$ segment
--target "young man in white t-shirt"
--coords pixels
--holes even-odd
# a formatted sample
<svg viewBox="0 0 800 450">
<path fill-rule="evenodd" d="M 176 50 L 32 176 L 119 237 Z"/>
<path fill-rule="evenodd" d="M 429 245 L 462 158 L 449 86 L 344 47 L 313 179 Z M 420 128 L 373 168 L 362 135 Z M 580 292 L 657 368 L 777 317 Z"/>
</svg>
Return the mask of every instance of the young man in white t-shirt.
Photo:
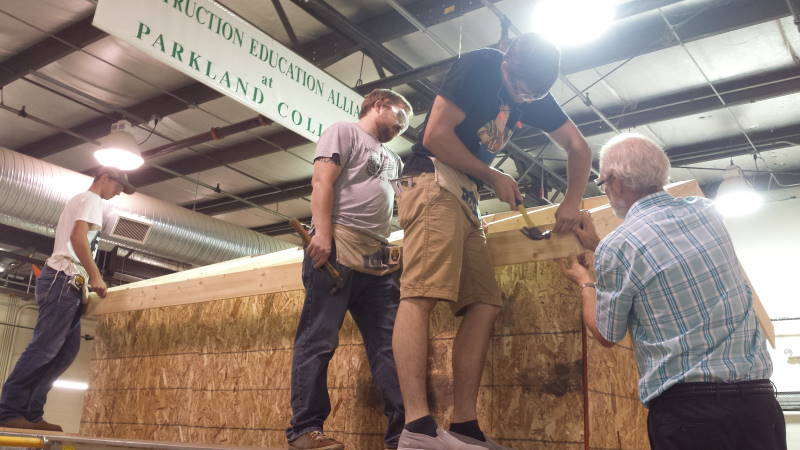
<svg viewBox="0 0 800 450">
<path fill-rule="evenodd" d="M 3 387 L 0 399 L 0 427 L 62 431 L 62 427 L 43 421 L 43 411 L 48 393 L 54 381 L 69 367 L 79 351 L 80 343 L 80 321 L 82 294 L 78 265 L 82 266 L 88 276 L 89 287 L 103 298 L 106 293 L 107 287 L 93 258 L 91 246 L 102 227 L 103 219 L 103 200 L 108 200 L 123 192 L 131 195 L 135 190 L 123 172 L 109 167 L 102 167 L 98 172 L 89 190 L 70 199 L 61 214 L 56 229 L 54 250 L 37 280 L 35 290 L 39 311 L 33 339 L 22 354 Z"/>
</svg>

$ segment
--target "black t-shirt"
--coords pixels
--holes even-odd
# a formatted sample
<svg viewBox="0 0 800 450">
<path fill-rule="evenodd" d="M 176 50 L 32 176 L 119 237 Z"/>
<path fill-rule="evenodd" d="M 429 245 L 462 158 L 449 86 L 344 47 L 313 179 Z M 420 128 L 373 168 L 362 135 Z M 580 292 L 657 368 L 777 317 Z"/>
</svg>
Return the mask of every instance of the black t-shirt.
<svg viewBox="0 0 800 450">
<path fill-rule="evenodd" d="M 549 132 L 556 130 L 569 120 L 550 93 L 543 99 L 530 103 L 514 103 L 504 88 L 500 66 L 504 54 L 495 49 L 485 48 L 465 54 L 455 62 L 447 74 L 438 94 L 454 103 L 465 113 L 465 119 L 455 129 L 455 133 L 465 146 L 477 157 L 487 165 L 491 163 L 495 156 L 508 142 L 513 132 L 524 124 Z M 409 174 L 434 171 L 429 156 L 434 156 L 420 141 L 412 147 L 412 155 L 405 164 L 404 173 Z"/>
</svg>

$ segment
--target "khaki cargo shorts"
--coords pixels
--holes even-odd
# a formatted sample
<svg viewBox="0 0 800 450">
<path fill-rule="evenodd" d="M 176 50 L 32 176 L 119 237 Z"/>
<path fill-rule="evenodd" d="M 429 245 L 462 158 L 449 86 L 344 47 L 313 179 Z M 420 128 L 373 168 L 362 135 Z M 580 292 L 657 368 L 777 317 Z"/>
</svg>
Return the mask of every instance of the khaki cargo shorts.
<svg viewBox="0 0 800 450">
<path fill-rule="evenodd" d="M 438 184 L 433 173 L 424 173 L 413 177 L 414 185 L 398 194 L 399 222 L 404 229 L 403 250 L 403 267 L 400 298 L 432 298 L 450 302 L 454 314 L 461 315 L 467 306 L 477 302 L 502 306 L 501 296 L 496 282 L 484 231 L 472 222 L 457 198 Z"/>
</svg>

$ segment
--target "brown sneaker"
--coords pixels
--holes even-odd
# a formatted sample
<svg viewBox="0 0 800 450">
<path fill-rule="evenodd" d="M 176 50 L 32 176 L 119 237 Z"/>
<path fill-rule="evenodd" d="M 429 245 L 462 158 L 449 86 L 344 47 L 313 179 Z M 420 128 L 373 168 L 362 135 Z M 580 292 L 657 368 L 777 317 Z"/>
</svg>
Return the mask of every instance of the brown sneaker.
<svg viewBox="0 0 800 450">
<path fill-rule="evenodd" d="M 321 431 L 315 430 L 304 434 L 289 443 L 289 450 L 304 450 L 308 449 L 325 450 L 344 450 L 344 445 L 340 442 L 326 435 Z"/>
<path fill-rule="evenodd" d="M 59 425 L 53 424 L 48 422 L 43 419 L 39 421 L 34 423 L 38 428 L 42 430 L 49 431 L 63 432 L 63 428 Z"/>
<path fill-rule="evenodd" d="M 26 419 L 22 417 L 15 417 L 10 419 L 0 422 L 0 428 L 14 428 L 23 429 L 42 430 L 42 428 L 36 423 L 31 422 Z"/>
</svg>

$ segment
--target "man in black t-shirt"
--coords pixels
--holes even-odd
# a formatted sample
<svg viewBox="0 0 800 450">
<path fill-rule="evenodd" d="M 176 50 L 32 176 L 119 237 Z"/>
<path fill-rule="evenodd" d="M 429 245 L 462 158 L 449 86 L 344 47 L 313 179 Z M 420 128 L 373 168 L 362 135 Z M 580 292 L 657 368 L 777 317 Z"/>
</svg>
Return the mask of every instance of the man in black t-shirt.
<svg viewBox="0 0 800 450">
<path fill-rule="evenodd" d="M 555 232 L 570 232 L 580 221 L 579 208 L 591 165 L 591 151 L 581 133 L 548 93 L 558 76 L 560 55 L 557 48 L 537 35 L 525 34 L 516 39 L 506 54 L 494 49 L 482 49 L 465 54 L 453 65 L 441 87 L 426 121 L 422 142 L 413 146 L 413 154 L 404 167 L 404 177 L 396 183 L 400 225 L 405 229 L 401 300 L 393 335 L 393 346 L 406 412 L 406 423 L 398 448 L 453 449 L 504 449 L 481 432 L 476 415 L 477 394 L 493 324 L 502 304 L 477 210 L 478 197 L 477 184 L 483 183 L 494 189 L 499 199 L 515 207 L 522 201 L 516 180 L 489 165 L 495 156 L 508 142 L 513 132 L 524 124 L 543 130 L 568 153 L 568 188 L 564 200 L 556 213 Z M 439 428 L 431 416 L 426 394 L 426 372 L 429 315 L 437 301 L 449 301 L 456 315 L 463 316 L 453 348 L 454 408 L 449 432 Z"/>
</svg>

